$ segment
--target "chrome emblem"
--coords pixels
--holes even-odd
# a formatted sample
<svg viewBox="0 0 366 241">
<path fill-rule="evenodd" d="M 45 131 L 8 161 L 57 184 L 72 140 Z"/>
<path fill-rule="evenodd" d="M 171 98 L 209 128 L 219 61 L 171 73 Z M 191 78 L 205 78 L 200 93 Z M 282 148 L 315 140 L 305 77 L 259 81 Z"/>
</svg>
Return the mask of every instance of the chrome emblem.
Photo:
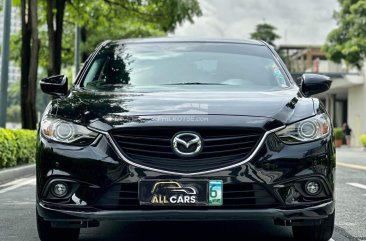
<svg viewBox="0 0 366 241">
<path fill-rule="evenodd" d="M 172 147 L 175 153 L 182 156 L 188 157 L 196 155 L 201 152 L 203 145 L 201 137 L 197 134 L 192 132 L 183 132 L 176 134 L 173 138 L 172 143 Z"/>
</svg>

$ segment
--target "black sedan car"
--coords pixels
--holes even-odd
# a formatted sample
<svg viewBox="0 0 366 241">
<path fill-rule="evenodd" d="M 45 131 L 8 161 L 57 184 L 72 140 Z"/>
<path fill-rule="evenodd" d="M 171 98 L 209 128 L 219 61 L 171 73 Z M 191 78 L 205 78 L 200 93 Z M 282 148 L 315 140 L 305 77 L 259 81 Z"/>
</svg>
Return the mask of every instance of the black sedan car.
<svg viewBox="0 0 366 241">
<path fill-rule="evenodd" d="M 37 150 L 37 224 L 41 240 L 77 240 L 81 228 L 94 227 L 104 220 L 140 221 L 145 220 L 237 220 L 270 219 L 277 225 L 292 226 L 294 238 L 300 240 L 325 241 L 332 237 L 335 211 L 334 194 L 335 152 L 332 133 L 332 124 L 322 103 L 311 96 L 330 89 L 331 81 L 327 76 L 305 73 L 297 86 L 277 53 L 264 42 L 256 41 L 159 38 L 151 39 L 108 41 L 102 43 L 89 57 L 69 90 L 67 76 L 54 76 L 42 80 L 40 84 L 43 91 L 54 96 L 43 114 L 39 130 Z"/>
</svg>

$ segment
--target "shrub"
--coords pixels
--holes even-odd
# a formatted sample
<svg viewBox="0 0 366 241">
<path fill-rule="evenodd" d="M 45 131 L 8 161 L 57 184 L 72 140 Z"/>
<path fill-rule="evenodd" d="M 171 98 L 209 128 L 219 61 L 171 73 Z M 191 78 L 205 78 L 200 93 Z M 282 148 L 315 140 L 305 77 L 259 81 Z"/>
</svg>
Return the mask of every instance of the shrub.
<svg viewBox="0 0 366 241">
<path fill-rule="evenodd" d="M 360 143 L 361 143 L 363 147 L 366 147 L 366 134 L 362 134 L 364 135 L 361 135 L 360 139 Z"/>
<path fill-rule="evenodd" d="M 334 134 L 334 138 L 337 140 L 342 140 L 343 138 L 343 132 L 342 128 L 334 128 L 333 132 Z"/>
<path fill-rule="evenodd" d="M 27 130 L 14 130 L 13 132 L 16 140 L 18 153 L 17 151 L 17 164 L 35 163 L 36 143 L 36 133 L 35 131 Z"/>
<path fill-rule="evenodd" d="M 12 131 L 4 129 L 0 129 L 0 168 L 2 167 L 15 166 L 17 161 L 17 155 L 16 157 L 17 151 L 17 146 L 15 137 Z"/>
<path fill-rule="evenodd" d="M 10 167 L 15 166 L 21 164 L 31 163 L 35 162 L 36 138 L 36 132 L 28 130 L 20 130 L 0 129 L 0 168 L 6 167 Z"/>
</svg>

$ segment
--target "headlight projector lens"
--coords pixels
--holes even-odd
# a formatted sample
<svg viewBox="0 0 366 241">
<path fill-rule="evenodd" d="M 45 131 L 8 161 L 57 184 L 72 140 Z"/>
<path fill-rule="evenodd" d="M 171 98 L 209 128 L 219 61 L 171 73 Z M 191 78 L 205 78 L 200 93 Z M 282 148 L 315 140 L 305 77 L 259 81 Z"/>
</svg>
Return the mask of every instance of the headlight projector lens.
<svg viewBox="0 0 366 241">
<path fill-rule="evenodd" d="M 299 128 L 299 134 L 305 138 L 311 138 L 315 136 L 316 136 L 317 132 L 317 128 L 316 124 L 310 121 L 309 121 L 302 123 Z"/>
<path fill-rule="evenodd" d="M 285 128 L 277 132 L 276 133 L 280 140 L 287 144 L 298 144 L 318 140 L 327 136 L 331 131 L 331 123 L 329 117 L 324 113 L 323 113 L 298 122 L 296 122 L 286 126 Z"/>
<path fill-rule="evenodd" d="M 69 144 L 73 143 L 84 146 L 90 144 L 99 134 L 90 130 L 85 126 L 76 124 L 72 122 L 68 122 L 64 120 L 58 119 L 52 118 L 54 117 L 45 116 L 42 120 L 40 128 L 42 133 L 44 137 L 50 140 L 62 143 Z"/>
<path fill-rule="evenodd" d="M 72 137 L 73 135 L 73 128 L 70 124 L 61 122 L 56 127 L 56 134 L 58 137 L 59 138 L 63 140 L 66 140 Z"/>
</svg>

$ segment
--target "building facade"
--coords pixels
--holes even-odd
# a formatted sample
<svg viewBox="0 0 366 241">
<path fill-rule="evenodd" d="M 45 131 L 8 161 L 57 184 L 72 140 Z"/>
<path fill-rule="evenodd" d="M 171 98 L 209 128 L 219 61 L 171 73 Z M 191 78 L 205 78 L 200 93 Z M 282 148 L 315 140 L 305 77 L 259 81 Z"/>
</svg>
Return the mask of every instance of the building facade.
<svg viewBox="0 0 366 241">
<path fill-rule="evenodd" d="M 366 63 L 362 71 L 354 68 L 349 68 L 345 65 L 337 64 L 326 59 L 326 55 L 321 50 L 321 46 L 284 45 L 279 47 L 279 52 L 286 63 L 294 78 L 297 79 L 304 73 L 317 73 L 330 76 L 333 80 L 330 90 L 317 96 L 325 105 L 330 115 L 335 127 L 342 127 L 342 123 L 347 123 L 352 130 L 351 141 L 351 146 L 356 147 L 360 146 L 359 139 L 361 135 L 366 133 L 366 70 Z"/>
</svg>

